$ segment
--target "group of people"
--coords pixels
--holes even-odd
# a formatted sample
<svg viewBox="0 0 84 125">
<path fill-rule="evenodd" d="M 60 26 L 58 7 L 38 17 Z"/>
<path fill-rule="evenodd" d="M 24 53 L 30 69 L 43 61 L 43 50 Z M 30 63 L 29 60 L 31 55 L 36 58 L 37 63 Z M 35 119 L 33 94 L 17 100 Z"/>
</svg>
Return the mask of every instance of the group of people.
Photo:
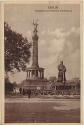
<svg viewBox="0 0 84 125">
<path fill-rule="evenodd" d="M 24 89 L 20 88 L 19 90 L 21 95 L 22 93 L 23 95 L 28 94 L 28 98 L 32 97 L 31 96 L 31 89 L 27 89 L 26 92 Z"/>
</svg>

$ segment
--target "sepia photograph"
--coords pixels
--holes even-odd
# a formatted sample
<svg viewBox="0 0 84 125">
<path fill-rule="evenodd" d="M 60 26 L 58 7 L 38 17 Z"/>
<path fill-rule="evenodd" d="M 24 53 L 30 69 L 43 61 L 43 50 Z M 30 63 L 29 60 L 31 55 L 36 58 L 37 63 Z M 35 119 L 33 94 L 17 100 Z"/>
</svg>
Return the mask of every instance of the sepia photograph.
<svg viewBox="0 0 84 125">
<path fill-rule="evenodd" d="M 81 49 L 80 42 L 81 44 L 80 35 L 80 4 L 57 4 L 52 2 L 51 3 L 47 3 L 39 4 L 41 3 L 24 4 L 4 4 L 4 68 L 4 74 L 5 72 L 4 81 L 4 92 L 5 96 L 4 103 L 4 117 L 5 123 L 80 123 L 80 113 L 81 109 L 80 100 L 81 78 L 80 71 L 81 73 Z"/>
</svg>

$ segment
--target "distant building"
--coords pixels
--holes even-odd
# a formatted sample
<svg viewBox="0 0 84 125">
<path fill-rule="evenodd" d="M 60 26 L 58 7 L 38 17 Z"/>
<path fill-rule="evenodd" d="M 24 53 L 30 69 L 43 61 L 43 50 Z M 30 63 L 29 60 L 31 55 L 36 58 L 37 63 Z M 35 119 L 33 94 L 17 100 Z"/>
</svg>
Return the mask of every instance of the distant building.
<svg viewBox="0 0 84 125">
<path fill-rule="evenodd" d="M 51 76 L 50 78 L 49 76 L 49 81 L 52 82 L 56 82 L 57 80 L 56 76 Z"/>
</svg>

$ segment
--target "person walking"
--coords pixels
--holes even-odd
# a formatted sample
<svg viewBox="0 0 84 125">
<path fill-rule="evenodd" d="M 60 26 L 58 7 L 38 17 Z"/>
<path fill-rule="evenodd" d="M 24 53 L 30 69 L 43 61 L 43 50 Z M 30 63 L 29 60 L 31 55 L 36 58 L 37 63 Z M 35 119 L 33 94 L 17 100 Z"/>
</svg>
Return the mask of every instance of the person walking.
<svg viewBox="0 0 84 125">
<path fill-rule="evenodd" d="M 29 89 L 27 90 L 28 98 L 32 97 L 31 96 L 31 90 Z"/>
</svg>

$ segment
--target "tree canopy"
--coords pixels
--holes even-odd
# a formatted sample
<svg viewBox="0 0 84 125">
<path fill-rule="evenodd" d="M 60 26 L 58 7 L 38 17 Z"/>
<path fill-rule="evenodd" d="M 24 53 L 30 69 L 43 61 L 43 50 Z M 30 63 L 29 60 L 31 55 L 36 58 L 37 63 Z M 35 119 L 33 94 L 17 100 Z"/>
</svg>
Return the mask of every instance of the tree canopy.
<svg viewBox="0 0 84 125">
<path fill-rule="evenodd" d="M 23 71 L 25 70 L 27 66 L 26 64 L 29 63 L 31 54 L 30 50 L 31 46 L 31 43 L 26 39 L 28 38 L 25 38 L 21 35 L 23 34 L 20 34 L 12 30 L 10 26 L 5 22 L 4 25 L 4 37 L 5 53 L 5 70 L 6 72 L 11 71 L 14 69 L 17 69 L 19 71 L 23 70 Z"/>
</svg>

